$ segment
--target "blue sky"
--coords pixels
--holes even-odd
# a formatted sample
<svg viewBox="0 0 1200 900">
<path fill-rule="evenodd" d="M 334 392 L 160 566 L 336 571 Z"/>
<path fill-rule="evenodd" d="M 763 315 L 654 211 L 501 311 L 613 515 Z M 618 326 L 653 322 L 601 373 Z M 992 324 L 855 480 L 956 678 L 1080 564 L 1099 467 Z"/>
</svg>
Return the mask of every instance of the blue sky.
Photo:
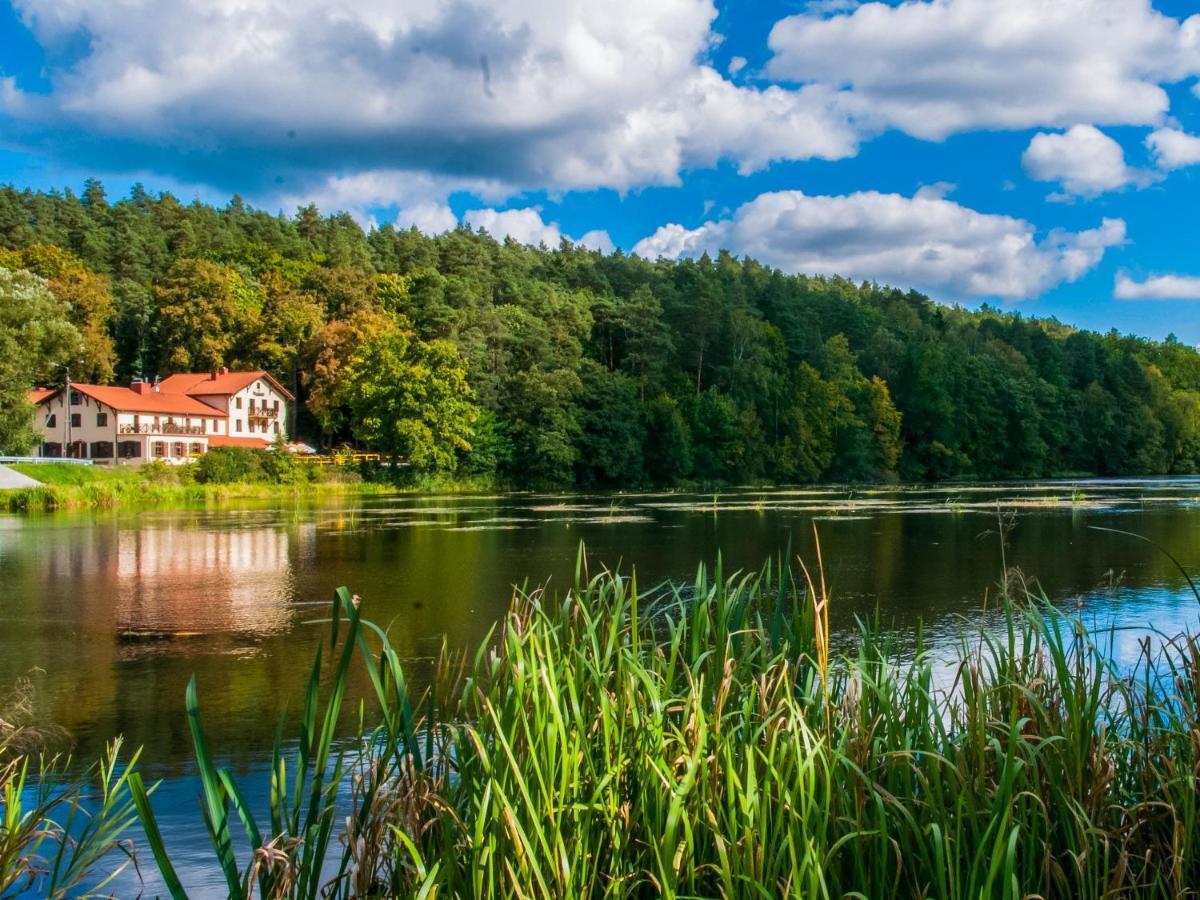
<svg viewBox="0 0 1200 900">
<path fill-rule="evenodd" d="M 436 232 L 462 221 L 522 240 L 554 244 L 564 234 L 592 246 L 674 257 L 726 248 L 792 271 L 835 273 L 918 288 L 943 301 L 995 304 L 1088 327 L 1200 342 L 1200 266 L 1194 210 L 1200 207 L 1200 17 L 1181 0 L 914 0 L 902 3 L 635 0 L 480 3 L 469 0 L 262 0 L 257 5 L 205 0 L 15 0 L 0 7 L 0 180 L 37 188 L 78 187 L 86 176 L 101 177 L 115 197 L 134 184 L 223 204 L 234 191 L 272 211 L 314 201 L 324 210 L 347 209 L 363 222 L 394 222 Z"/>
</svg>

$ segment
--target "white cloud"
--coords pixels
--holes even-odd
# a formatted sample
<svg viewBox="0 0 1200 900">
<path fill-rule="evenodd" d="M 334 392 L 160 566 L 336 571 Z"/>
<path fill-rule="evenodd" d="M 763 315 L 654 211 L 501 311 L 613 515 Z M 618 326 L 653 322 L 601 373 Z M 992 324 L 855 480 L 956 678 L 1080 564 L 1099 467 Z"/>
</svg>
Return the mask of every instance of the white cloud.
<svg viewBox="0 0 1200 900">
<path fill-rule="evenodd" d="M 510 238 L 520 243 L 536 246 L 542 243 L 551 248 L 558 246 L 563 236 L 557 223 L 545 223 L 537 209 L 533 208 L 522 208 L 509 210 L 477 209 L 466 212 L 463 220 L 474 229 L 483 229 L 500 241 Z"/>
<path fill-rule="evenodd" d="M 471 210 L 464 214 L 464 221 L 474 229 L 482 228 L 499 241 L 510 238 L 520 243 L 535 246 L 543 244 L 550 248 L 556 248 L 564 237 L 557 223 L 544 221 L 539 210 L 535 208 L 500 210 L 487 208 Z M 613 244 L 607 232 L 600 230 L 591 230 L 577 240 L 567 236 L 568 240 L 591 249 L 609 252 L 613 249 Z"/>
<path fill-rule="evenodd" d="M 1062 133 L 1039 133 L 1034 136 L 1022 157 L 1022 164 L 1027 174 L 1036 180 L 1060 182 L 1069 194 L 1084 197 L 1093 197 L 1101 193 L 1134 184 L 1144 185 L 1151 180 L 1151 175 L 1126 165 L 1123 149 L 1118 142 L 1091 125 L 1077 125 Z"/>
<path fill-rule="evenodd" d="M 585 248 L 598 251 L 605 255 L 614 252 L 615 246 L 607 231 L 598 229 L 594 229 L 587 232 L 578 239 L 577 243 Z"/>
<path fill-rule="evenodd" d="M 1114 298 L 1128 300 L 1200 300 L 1200 277 L 1173 275 L 1151 276 L 1142 281 L 1135 281 L 1123 273 L 1117 275 L 1114 287 Z"/>
<path fill-rule="evenodd" d="M 441 234 L 454 229 L 458 223 L 458 219 L 447 205 L 433 201 L 424 201 L 399 210 L 395 220 L 398 227 L 415 227 L 425 234 L 433 236 Z"/>
<path fill-rule="evenodd" d="M 727 67 L 727 71 L 730 76 L 735 76 L 744 69 L 747 64 L 747 58 L 740 56 L 733 56 L 730 60 Z"/>
<path fill-rule="evenodd" d="M 1125 241 L 1125 222 L 1106 218 L 1098 228 L 1077 232 L 1053 231 L 1038 241 L 1033 225 L 1017 218 L 977 212 L 929 191 L 910 197 L 866 191 L 842 196 L 808 196 L 797 191 L 765 193 L 740 207 L 731 218 L 707 222 L 691 231 L 677 224 L 665 225 L 633 247 L 635 252 L 647 258 L 693 256 L 725 248 L 791 272 L 842 276 L 922 289 L 945 299 L 996 297 L 1015 299 L 1034 297 L 1061 283 L 1075 280 L 1098 264 L 1107 249 Z"/>
<path fill-rule="evenodd" d="M 636 0 L 486 3 L 481 0 L 369 0 L 332 4 L 319 0 L 201 0 L 97 2 L 86 0 L 15 0 L 15 8 L 48 52 L 49 95 L 20 92 L 12 82 L 0 86 L 0 109 L 10 120 L 5 137 L 101 156 L 114 139 L 148 157 L 168 149 L 199 176 L 228 175 L 231 165 L 252 156 L 267 186 L 279 179 L 295 194 L 323 187 L 334 164 L 343 180 L 363 174 L 424 173 L 451 180 L 483 180 L 505 185 L 507 197 L 529 187 L 562 190 L 678 183 L 680 172 L 732 159 L 743 172 L 783 159 L 840 158 L 857 152 L 858 135 L 837 91 L 821 86 L 756 88 L 736 85 L 703 61 L 716 38 L 710 27 L 717 14 L 712 0 Z M 56 129 L 71 129 L 71 142 L 51 141 Z"/>
<path fill-rule="evenodd" d="M 1151 133 L 1146 139 L 1146 145 L 1153 152 L 1157 165 L 1164 170 L 1170 170 L 1200 164 L 1200 138 L 1172 128 L 1162 128 Z"/>
<path fill-rule="evenodd" d="M 1180 81 L 1200 73 L 1200 15 L 1181 22 L 1154 10 L 1148 0 L 907 0 L 895 6 L 877 2 L 862 4 L 848 13 L 829 17 L 806 13 L 785 18 L 775 25 L 769 39 L 774 55 L 766 70 L 774 78 L 851 89 L 860 122 L 897 128 L 920 138 L 939 139 L 958 132 L 984 128 L 1068 127 L 1082 121 L 1103 124 L 1159 124 L 1169 107 L 1168 98 L 1160 84 Z"/>
</svg>

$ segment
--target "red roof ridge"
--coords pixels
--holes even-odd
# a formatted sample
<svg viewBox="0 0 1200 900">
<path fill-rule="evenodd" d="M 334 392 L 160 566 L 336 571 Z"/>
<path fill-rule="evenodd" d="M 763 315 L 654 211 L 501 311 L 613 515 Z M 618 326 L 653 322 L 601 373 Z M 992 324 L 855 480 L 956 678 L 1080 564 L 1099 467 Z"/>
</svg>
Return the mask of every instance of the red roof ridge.
<svg viewBox="0 0 1200 900">
<path fill-rule="evenodd" d="M 225 396 L 236 393 L 259 379 L 267 380 L 275 390 L 289 400 L 294 399 L 292 394 L 264 369 L 233 371 L 224 368 L 217 371 L 206 373 L 177 373 L 168 376 L 159 383 L 159 391 L 175 394 Z"/>
<path fill-rule="evenodd" d="M 76 391 L 116 410 L 126 412 L 154 414 L 158 413 L 175 414 L 205 418 L 227 418 L 226 413 L 188 395 L 153 391 L 140 392 L 128 387 L 71 382 L 71 389 Z M 62 392 L 61 388 L 43 395 L 35 402 L 40 403 Z"/>
</svg>

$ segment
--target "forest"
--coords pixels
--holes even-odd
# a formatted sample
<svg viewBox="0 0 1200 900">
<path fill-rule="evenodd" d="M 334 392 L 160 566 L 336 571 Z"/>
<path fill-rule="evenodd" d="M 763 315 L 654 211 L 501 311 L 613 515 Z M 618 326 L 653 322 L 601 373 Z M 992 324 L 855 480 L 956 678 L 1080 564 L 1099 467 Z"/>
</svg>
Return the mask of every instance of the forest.
<svg viewBox="0 0 1200 900">
<path fill-rule="evenodd" d="M 224 208 L 137 188 L 115 202 L 94 179 L 78 193 L 0 188 L 0 452 L 21 452 L 34 443 L 27 389 L 63 379 L 104 384 L 219 367 L 267 369 L 298 396 L 297 434 L 325 448 L 351 443 L 407 460 L 409 470 L 533 487 L 626 487 L 681 484 L 906 481 L 1187 473 L 1200 467 L 1200 353 L 1178 341 L 1091 332 L 986 306 L 975 312 L 903 288 L 786 273 L 723 252 L 716 258 L 655 261 L 571 245 L 531 247 L 462 227 L 435 237 L 386 225 L 365 230 L 347 213 L 323 214 L 312 205 L 288 215 L 255 209 L 236 196 Z"/>
</svg>

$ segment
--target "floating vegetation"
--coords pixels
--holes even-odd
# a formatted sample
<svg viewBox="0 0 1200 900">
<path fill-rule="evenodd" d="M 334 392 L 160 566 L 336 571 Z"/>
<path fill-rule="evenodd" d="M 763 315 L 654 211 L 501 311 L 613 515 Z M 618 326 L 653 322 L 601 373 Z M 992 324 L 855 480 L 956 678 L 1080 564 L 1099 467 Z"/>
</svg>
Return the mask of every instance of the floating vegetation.
<svg viewBox="0 0 1200 900">
<path fill-rule="evenodd" d="M 447 526 L 440 530 L 451 532 L 471 532 L 502 531 L 519 530 L 525 526 L 514 524 L 475 524 L 471 525 Z"/>
</svg>

